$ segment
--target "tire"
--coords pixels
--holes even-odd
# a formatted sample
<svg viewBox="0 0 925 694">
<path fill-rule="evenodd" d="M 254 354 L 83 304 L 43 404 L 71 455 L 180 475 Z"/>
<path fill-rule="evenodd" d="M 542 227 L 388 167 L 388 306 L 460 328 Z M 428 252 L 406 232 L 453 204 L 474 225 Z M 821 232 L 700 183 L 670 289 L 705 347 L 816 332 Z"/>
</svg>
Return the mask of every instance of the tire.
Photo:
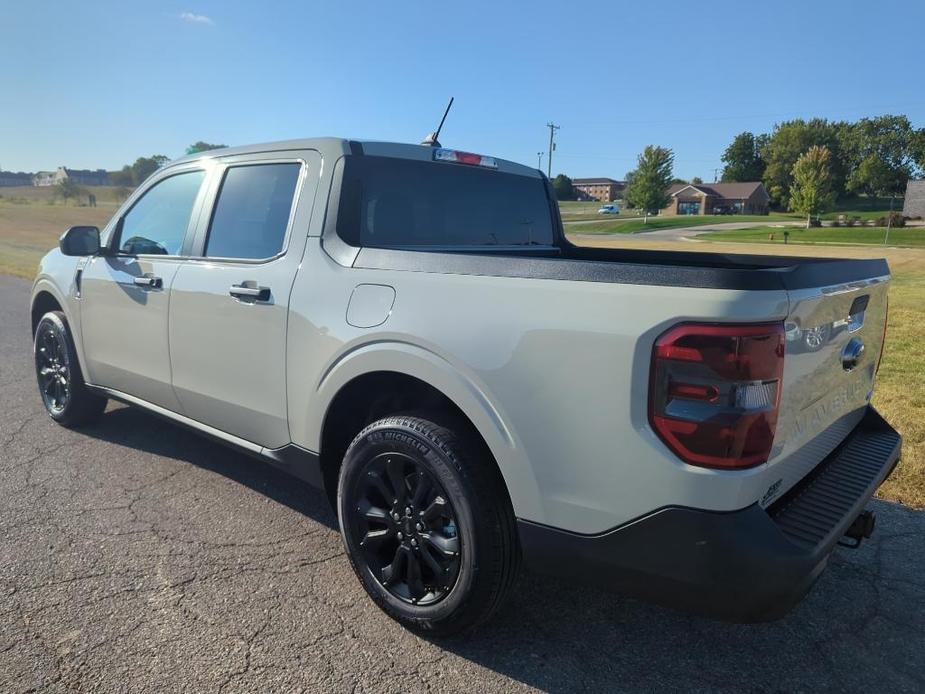
<svg viewBox="0 0 925 694">
<path fill-rule="evenodd" d="M 89 391 L 84 381 L 74 345 L 65 316 L 61 311 L 50 311 L 43 316 L 36 327 L 34 342 L 34 359 L 40 395 L 48 415 L 62 426 L 73 427 L 89 424 L 99 418 L 105 408 L 107 399 Z"/>
<path fill-rule="evenodd" d="M 488 620 L 503 603 L 519 571 L 520 554 L 513 511 L 500 475 L 483 444 L 463 426 L 445 426 L 414 416 L 393 416 L 376 421 L 362 430 L 348 447 L 339 476 L 337 503 L 341 531 L 348 557 L 364 588 L 377 605 L 402 625 L 427 635 L 442 636 L 463 632 Z"/>
</svg>

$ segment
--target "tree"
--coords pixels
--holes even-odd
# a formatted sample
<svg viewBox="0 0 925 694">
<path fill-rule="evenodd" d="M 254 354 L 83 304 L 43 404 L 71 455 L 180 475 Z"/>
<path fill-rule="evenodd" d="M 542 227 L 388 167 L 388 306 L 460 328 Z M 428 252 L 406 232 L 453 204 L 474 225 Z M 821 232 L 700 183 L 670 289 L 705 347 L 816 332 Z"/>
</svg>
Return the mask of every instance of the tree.
<svg viewBox="0 0 925 694">
<path fill-rule="evenodd" d="M 129 187 L 134 185 L 134 181 L 132 167 L 128 165 L 124 165 L 121 170 L 110 173 L 110 181 L 114 186 Z"/>
<path fill-rule="evenodd" d="M 812 218 L 824 212 L 834 204 L 835 194 L 832 188 L 831 152 L 825 146 L 813 146 L 800 156 L 794 165 L 791 173 L 793 182 L 789 192 L 789 197 L 791 209 L 807 216 L 807 228 L 809 228 Z"/>
<path fill-rule="evenodd" d="M 55 185 L 55 195 L 60 197 L 64 200 L 66 205 L 69 199 L 79 197 L 84 191 L 70 178 L 64 178 Z"/>
<path fill-rule="evenodd" d="M 699 185 L 703 184 L 703 180 L 700 176 L 696 176 L 691 179 L 691 184 L 697 186 L 695 185 Z"/>
<path fill-rule="evenodd" d="M 224 144 L 213 144 L 202 141 L 198 141 L 190 146 L 186 149 L 186 154 L 189 155 L 201 152 L 218 149 L 225 148 L 228 146 Z"/>
<path fill-rule="evenodd" d="M 646 224 L 649 213 L 654 210 L 658 210 L 667 206 L 670 200 L 667 192 L 672 180 L 672 172 L 674 156 L 670 149 L 649 145 L 638 158 L 637 167 L 628 178 L 632 181 L 627 187 L 625 199 L 631 207 L 644 210 Z"/>
<path fill-rule="evenodd" d="M 557 200 L 571 200 L 575 197 L 572 179 L 564 174 L 558 174 L 553 181 L 553 186 Z"/>
<path fill-rule="evenodd" d="M 747 131 L 736 135 L 733 141 L 725 151 L 721 158 L 725 165 L 723 169 L 722 182 L 746 182 L 761 181 L 765 173 L 766 164 L 761 155 L 760 146 L 767 137 L 762 135 L 756 136 L 752 133 Z"/>
<path fill-rule="evenodd" d="M 133 182 L 136 186 L 140 184 L 158 169 L 169 161 L 168 157 L 161 155 L 154 155 L 151 157 L 139 157 L 131 167 Z"/>
<path fill-rule="evenodd" d="M 761 156 L 766 163 L 763 180 L 770 196 L 775 203 L 785 207 L 789 205 L 789 193 L 793 180 L 792 176 L 793 168 L 798 158 L 813 146 L 823 146 L 830 151 L 831 189 L 837 195 L 845 192 L 845 183 L 849 167 L 843 144 L 851 126 L 843 122 L 831 122 L 825 119 L 816 118 L 808 121 L 797 119 L 776 125 L 773 132 L 759 148 Z"/>
<path fill-rule="evenodd" d="M 846 137 L 846 148 L 851 159 L 852 167 L 847 179 L 847 187 L 851 192 L 890 197 L 892 209 L 892 199 L 904 192 L 906 183 L 913 175 L 916 165 L 916 134 L 906 116 L 885 115 L 874 118 L 864 118 L 852 125 Z"/>
</svg>

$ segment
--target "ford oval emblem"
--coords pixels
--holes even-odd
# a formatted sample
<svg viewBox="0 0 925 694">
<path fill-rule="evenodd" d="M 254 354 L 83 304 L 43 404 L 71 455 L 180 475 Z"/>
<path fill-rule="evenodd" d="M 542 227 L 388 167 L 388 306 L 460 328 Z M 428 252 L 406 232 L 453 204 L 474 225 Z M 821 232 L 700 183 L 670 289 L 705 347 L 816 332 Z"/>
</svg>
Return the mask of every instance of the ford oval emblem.
<svg viewBox="0 0 925 694">
<path fill-rule="evenodd" d="M 845 347 L 842 353 L 842 366 L 845 371 L 851 371 L 857 366 L 861 359 L 864 351 L 864 345 L 863 341 L 855 337 L 850 340 Z"/>
</svg>

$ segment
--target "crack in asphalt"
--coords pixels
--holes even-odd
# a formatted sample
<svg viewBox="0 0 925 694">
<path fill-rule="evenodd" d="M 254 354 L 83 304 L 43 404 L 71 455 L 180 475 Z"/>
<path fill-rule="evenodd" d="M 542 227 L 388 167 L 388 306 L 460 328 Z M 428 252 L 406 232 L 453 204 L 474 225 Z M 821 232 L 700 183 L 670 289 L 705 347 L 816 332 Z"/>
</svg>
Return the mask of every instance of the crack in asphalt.
<svg viewBox="0 0 925 694">
<path fill-rule="evenodd" d="M 564 691 L 881 691 L 925 691 L 925 514 L 877 501 L 878 532 L 856 552 L 838 551 L 810 596 L 783 621 L 764 625 L 727 625 L 683 615 L 596 590 L 524 574 L 505 610 L 477 633 L 451 639 L 424 639 L 399 628 L 372 604 L 354 576 L 322 494 L 160 420 L 114 405 L 97 425 L 80 431 L 63 430 L 45 415 L 34 384 L 26 312 L 29 284 L 0 276 L 0 326 L 24 324 L 24 329 L 0 330 L 0 351 L 4 356 L 0 401 L 8 408 L 0 430 L 0 691 L 285 691 Z"/>
</svg>

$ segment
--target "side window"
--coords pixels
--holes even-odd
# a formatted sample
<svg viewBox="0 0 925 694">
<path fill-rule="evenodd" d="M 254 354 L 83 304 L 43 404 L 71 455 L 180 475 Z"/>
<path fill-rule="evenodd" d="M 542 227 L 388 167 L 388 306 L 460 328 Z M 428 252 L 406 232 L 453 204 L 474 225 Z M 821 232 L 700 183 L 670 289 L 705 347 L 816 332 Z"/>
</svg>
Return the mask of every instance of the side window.
<svg viewBox="0 0 925 694">
<path fill-rule="evenodd" d="M 121 252 L 131 254 L 145 254 L 178 255 L 181 251 L 197 196 L 205 176 L 205 171 L 191 171 L 172 176 L 157 183 L 140 198 L 123 218 L 119 243 Z"/>
<path fill-rule="evenodd" d="M 218 196 L 208 234 L 204 255 L 210 257 L 261 259 L 273 257 L 282 251 L 301 165 L 297 163 L 281 163 L 234 166 L 226 171 Z"/>
</svg>

